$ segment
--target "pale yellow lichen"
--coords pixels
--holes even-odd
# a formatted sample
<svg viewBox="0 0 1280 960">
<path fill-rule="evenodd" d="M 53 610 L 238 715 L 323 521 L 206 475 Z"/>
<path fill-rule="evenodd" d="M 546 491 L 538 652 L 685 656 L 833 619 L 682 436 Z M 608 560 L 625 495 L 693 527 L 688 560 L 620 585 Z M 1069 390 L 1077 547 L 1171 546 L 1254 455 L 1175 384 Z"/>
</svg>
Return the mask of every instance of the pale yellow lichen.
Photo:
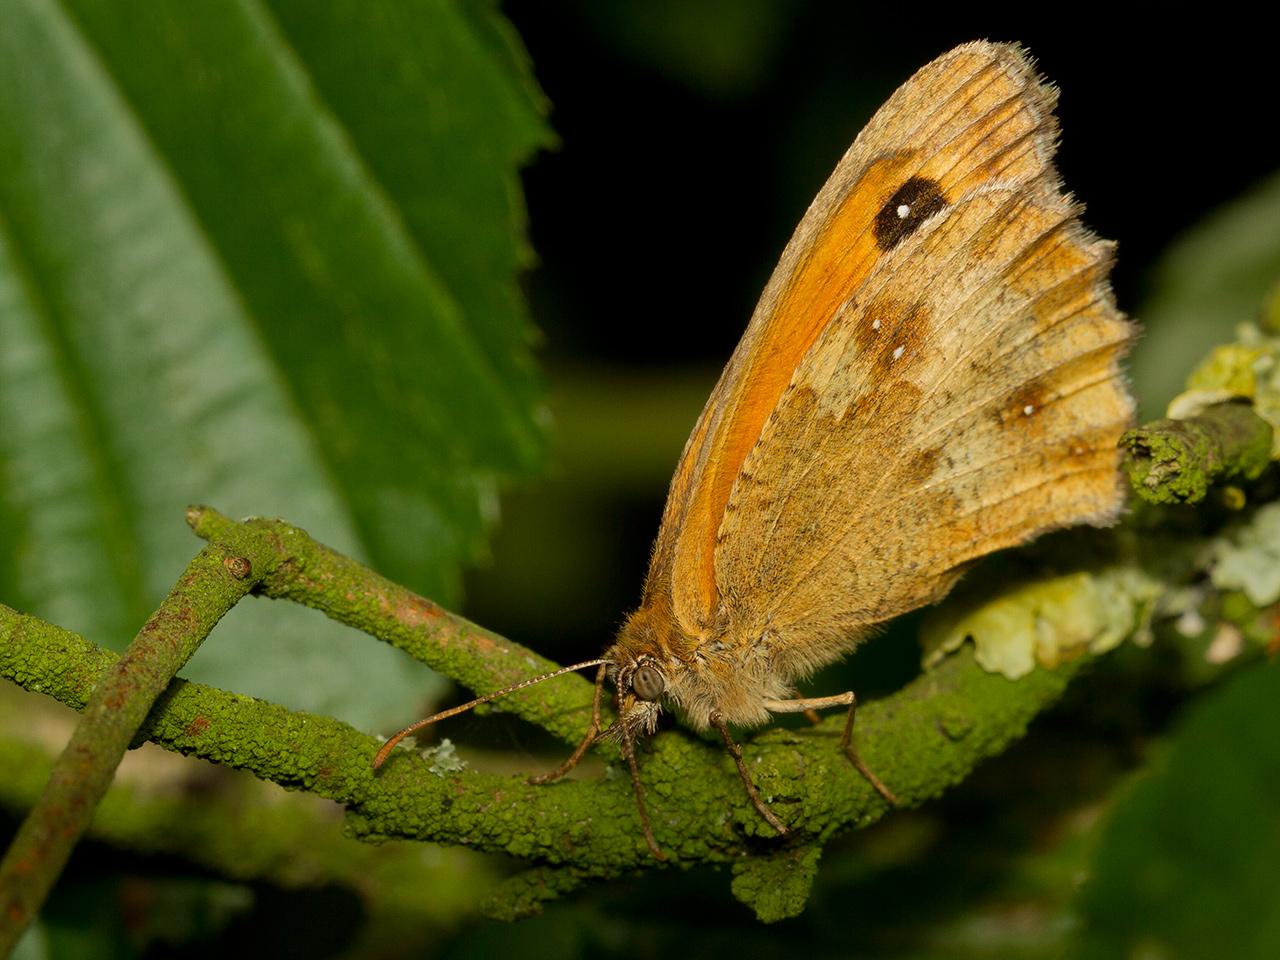
<svg viewBox="0 0 1280 960">
<path fill-rule="evenodd" d="M 1029 674 L 1037 664 L 1051 668 L 1084 652 L 1100 653 L 1145 630 L 1154 602 L 1161 592 L 1161 583 L 1134 566 L 1115 566 L 1096 573 L 1080 572 L 1017 587 L 975 609 L 970 608 L 958 613 L 943 608 L 925 622 L 922 632 L 925 668 L 930 668 L 969 639 L 973 639 L 976 661 L 988 672 L 998 672 L 1014 680 Z"/>
<path fill-rule="evenodd" d="M 1216 588 L 1242 591 L 1256 607 L 1265 607 L 1280 600 L 1280 503 L 1270 503 L 1259 508 L 1246 523 L 1216 540 L 1212 547 L 1211 579 Z"/>
<path fill-rule="evenodd" d="M 438 745 L 426 749 L 421 752 L 421 757 L 429 763 L 428 770 L 440 778 L 449 774 L 461 772 L 467 768 L 467 762 L 457 755 L 455 746 L 449 738 L 443 738 Z"/>
</svg>

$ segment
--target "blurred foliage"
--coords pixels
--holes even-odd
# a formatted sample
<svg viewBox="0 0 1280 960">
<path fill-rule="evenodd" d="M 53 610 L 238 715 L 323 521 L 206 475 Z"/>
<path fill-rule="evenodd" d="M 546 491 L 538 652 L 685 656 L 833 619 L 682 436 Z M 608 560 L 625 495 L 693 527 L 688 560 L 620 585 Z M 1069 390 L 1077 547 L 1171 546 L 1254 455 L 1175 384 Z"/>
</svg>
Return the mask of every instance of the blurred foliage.
<svg viewBox="0 0 1280 960">
<path fill-rule="evenodd" d="M 1181 391 L 1185 377 L 1211 347 L 1230 338 L 1233 325 L 1258 317 L 1280 275 L 1280 173 L 1220 210 L 1176 240 L 1152 270 L 1153 290 L 1137 314 L 1144 321 L 1145 336 L 1130 365 L 1144 419 L 1163 416 L 1165 405 Z"/>
<path fill-rule="evenodd" d="M 433 0 L 379 4 L 263 0 L 215 4 L 0 1 L 0 596 L 117 649 L 128 640 L 196 547 L 180 519 L 186 502 L 206 499 L 233 513 L 280 514 L 419 590 L 454 603 L 462 564 L 481 555 L 500 481 L 538 468 L 545 420 L 516 273 L 529 264 L 516 169 L 551 139 L 519 40 L 488 2 Z M 714 952 L 756 956 L 973 958 L 1278 956 L 1280 939 L 1268 898 L 1277 880 L 1276 668 L 1243 669 L 1169 725 L 1187 696 L 1221 671 L 1166 625 L 1149 651 L 1126 645 L 1093 671 L 1025 741 L 940 802 L 827 847 L 805 915 L 760 928 L 708 870 L 590 888 L 517 927 L 464 916 L 398 943 L 448 957 L 641 957 Z M 848 29 L 847 14 L 770 0 L 596 4 L 555 5 L 566 38 L 637 69 L 645 98 L 662 82 L 754 115 L 735 162 L 698 162 L 682 139 L 654 143 L 713 204 L 711 184 L 770 155 L 784 169 L 773 198 L 725 191 L 725 208 L 685 203 L 691 222 L 660 225 L 670 243 L 641 263 L 598 223 L 600 199 L 589 187 L 592 231 L 550 204 L 544 213 L 667 298 L 680 287 L 721 302 L 738 330 L 752 295 L 717 287 L 714 267 L 679 245 L 734 247 L 742 231 L 722 217 L 730 204 L 769 227 L 751 238 L 761 262 L 736 265 L 755 288 L 798 212 L 864 115 L 905 73 L 876 52 L 904 44 L 915 62 L 980 33 L 1036 41 L 1015 24 Z M 558 428 L 549 479 L 507 498 L 493 568 L 471 576 L 468 612 L 557 656 L 560 644 L 603 643 L 625 597 L 634 598 L 670 467 L 717 371 L 708 366 L 621 373 L 572 356 L 551 370 Z M 334 954 L 395 956 L 398 941 L 360 933 L 371 917 L 350 890 L 285 891 L 277 885 L 180 876 L 186 865 L 83 849 L 23 955 L 105 957 L 185 951 Z M 1271 178 L 1168 245 L 1135 312 L 1147 329 L 1131 364 L 1145 416 L 1157 416 L 1204 351 L 1255 314 L 1280 273 L 1280 179 Z M 191 666 L 192 677 L 369 725 L 407 718 L 424 691 L 420 673 L 389 651 L 288 605 L 242 604 Z M 1139 192 L 1157 144 L 1087 155 L 1072 80 L 1045 64 L 1063 87 L 1066 180 L 1096 206 L 1089 222 L 1122 239 L 1120 273 L 1148 268 L 1142 257 L 1227 183 L 1208 174 Z M 594 335 L 665 355 L 722 317 L 657 309 L 607 276 L 615 313 L 578 305 Z M 907 625 L 871 644 L 857 658 L 858 690 L 883 690 L 914 665 Z M 575 306 L 575 286 L 600 279 L 572 258 L 540 296 L 549 330 Z M 1122 123 L 1162 120 L 1179 151 L 1185 103 L 1170 94 L 1135 112 L 1121 102 Z M 467 719 L 449 734 L 509 748 L 517 736 L 505 719 Z M 824 78 L 820 95 L 783 86 L 760 101 L 749 98 L 785 70 Z M 787 47 L 807 21 L 830 19 L 830 47 Z M 1076 159 L 1131 200 L 1106 206 Z M 628 180 L 628 234 L 653 195 Z M 641 343 L 631 334 L 630 300 L 659 327 Z M 1226 102 L 1199 122 L 1234 124 Z M 1132 241 L 1126 216 L 1158 234 Z M 523 770 L 539 763 L 520 748 L 508 762 Z M 612 112 L 631 133 L 625 100 Z"/>
<path fill-rule="evenodd" d="M 148 877 L 123 875 L 87 878 L 71 884 L 54 906 L 44 912 L 39 930 L 47 957 L 128 958 L 151 950 L 189 948 L 222 933 L 237 916 L 245 916 L 254 902 L 253 892 L 247 886 L 179 876 Z"/>
<path fill-rule="evenodd" d="M 235 514 L 288 514 L 342 551 L 367 558 L 388 575 L 446 602 L 457 601 L 461 562 L 477 558 L 496 513 L 497 480 L 530 472 L 540 461 L 544 416 L 516 274 L 528 261 L 516 168 L 549 138 L 540 97 L 511 28 L 486 5 L 432 0 L 368 9 L 364 3 L 122 4 L 5 0 L 0 41 L 0 533 L 4 544 L 0 592 L 9 602 L 121 650 L 197 548 L 181 518 L 187 503 L 209 501 Z M 419 708 L 426 675 L 398 654 L 288 605 L 245 604 L 238 608 L 185 672 L 195 679 L 369 725 L 391 723 Z"/>
<path fill-rule="evenodd" d="M 1275 908 L 1277 870 L 1280 863 L 1280 756 L 1274 733 L 1280 725 L 1280 664 L 1250 670 L 1193 705 L 1147 771 L 1122 795 L 1105 828 L 1078 906 L 1082 930 L 1074 957 L 1231 958 L 1262 960 L 1280 955 L 1280 913 Z"/>
<path fill-rule="evenodd" d="M 797 13 L 797 5 L 786 0 L 704 0 L 699 4 L 680 0 L 626 0 L 604 4 L 578 0 L 578 13 L 589 20 L 602 39 L 631 59 L 713 97 L 740 97 L 758 88 L 769 75 Z"/>
</svg>

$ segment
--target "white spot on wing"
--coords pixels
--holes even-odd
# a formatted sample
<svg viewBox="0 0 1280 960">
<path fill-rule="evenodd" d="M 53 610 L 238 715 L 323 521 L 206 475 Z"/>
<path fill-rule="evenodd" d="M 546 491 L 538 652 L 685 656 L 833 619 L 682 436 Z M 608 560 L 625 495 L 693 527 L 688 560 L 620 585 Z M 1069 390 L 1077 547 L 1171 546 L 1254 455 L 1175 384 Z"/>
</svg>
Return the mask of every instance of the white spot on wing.
<svg viewBox="0 0 1280 960">
<path fill-rule="evenodd" d="M 1024 405 L 1023 411 L 1024 415 L 1031 416 L 1035 411 L 1035 406 L 1031 404 Z"/>
<path fill-rule="evenodd" d="M 908 204 L 900 204 L 896 209 L 896 213 L 899 219 L 905 219 L 909 216 L 911 208 Z"/>
<path fill-rule="evenodd" d="M 894 360 L 900 359 L 905 351 L 905 346 L 901 345 L 895 348 L 892 355 Z"/>
<path fill-rule="evenodd" d="M 881 326 L 881 319 L 877 318 L 873 320 L 872 325 L 872 330 L 879 330 Z"/>
</svg>

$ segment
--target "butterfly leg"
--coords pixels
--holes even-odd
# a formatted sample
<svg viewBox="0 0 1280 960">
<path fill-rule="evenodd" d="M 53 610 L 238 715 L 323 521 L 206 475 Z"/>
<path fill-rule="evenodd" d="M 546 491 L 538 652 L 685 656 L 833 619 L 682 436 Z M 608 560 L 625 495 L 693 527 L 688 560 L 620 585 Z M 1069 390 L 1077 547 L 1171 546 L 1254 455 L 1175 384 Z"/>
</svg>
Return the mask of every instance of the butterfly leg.
<svg viewBox="0 0 1280 960">
<path fill-rule="evenodd" d="M 529 777 L 526 782 L 530 784 L 544 784 L 558 780 L 578 765 L 596 739 L 601 725 L 601 702 L 602 690 L 607 671 L 607 664 L 601 664 L 597 672 L 593 697 L 591 724 L 586 734 L 569 757 L 555 769 L 549 772 Z"/>
<path fill-rule="evenodd" d="M 752 780 L 743 758 L 741 747 L 734 741 L 724 720 L 717 714 L 713 714 L 709 720 L 719 733 L 728 751 L 735 761 L 739 774 L 749 798 L 762 817 L 781 835 L 787 835 L 789 830 L 761 798 Z"/>
<path fill-rule="evenodd" d="M 812 722 L 817 722 L 816 710 L 848 705 L 848 713 L 840 744 L 842 750 L 856 769 L 889 804 L 899 806 L 897 798 L 862 760 L 852 745 L 852 735 L 857 705 L 856 697 L 852 691 L 826 697 L 766 701 L 766 707 L 773 713 L 805 713 Z"/>
<path fill-rule="evenodd" d="M 629 769 L 643 834 L 651 854 L 659 861 L 666 861 L 667 857 L 658 845 L 652 831 L 646 805 L 643 786 L 640 777 L 634 751 L 634 744 L 624 723 L 622 727 L 622 752 Z M 619 715 L 622 707 L 619 703 Z"/>
</svg>

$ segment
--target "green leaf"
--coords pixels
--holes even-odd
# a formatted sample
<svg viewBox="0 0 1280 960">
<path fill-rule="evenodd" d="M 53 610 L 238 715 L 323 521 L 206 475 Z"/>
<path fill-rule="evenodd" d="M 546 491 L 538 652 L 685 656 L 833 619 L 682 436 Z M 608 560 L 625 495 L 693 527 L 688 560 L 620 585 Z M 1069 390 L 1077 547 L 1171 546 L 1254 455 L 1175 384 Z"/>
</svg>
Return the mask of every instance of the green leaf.
<svg viewBox="0 0 1280 960">
<path fill-rule="evenodd" d="M 299 2 L 196 4 L 7 1 L 0 38 L 0 590 L 6 600 L 120 650 L 200 546 L 181 522 L 186 504 L 207 501 L 233 514 L 287 515 L 319 538 L 446 603 L 456 601 L 461 565 L 482 550 L 501 479 L 531 473 L 543 453 L 540 395 L 516 274 L 528 259 L 516 168 L 550 137 L 517 41 L 490 6 L 434 2 L 311 5 Z M 288 606 L 255 603 L 238 607 L 185 671 L 197 679 L 369 725 L 403 717 L 423 693 L 423 671 L 392 650 Z"/>
<path fill-rule="evenodd" d="M 1082 927 L 1075 955 L 1082 958 L 1124 957 L 1199 958 L 1204 957 L 1269 958 L 1280 956 L 1280 913 L 1275 910 L 1276 863 L 1280 862 L 1280 752 L 1275 749 L 1275 732 L 1280 722 L 1280 666 L 1269 664 L 1246 672 L 1195 705 L 1181 724 L 1163 756 L 1111 813 L 1078 904 Z"/>
</svg>

